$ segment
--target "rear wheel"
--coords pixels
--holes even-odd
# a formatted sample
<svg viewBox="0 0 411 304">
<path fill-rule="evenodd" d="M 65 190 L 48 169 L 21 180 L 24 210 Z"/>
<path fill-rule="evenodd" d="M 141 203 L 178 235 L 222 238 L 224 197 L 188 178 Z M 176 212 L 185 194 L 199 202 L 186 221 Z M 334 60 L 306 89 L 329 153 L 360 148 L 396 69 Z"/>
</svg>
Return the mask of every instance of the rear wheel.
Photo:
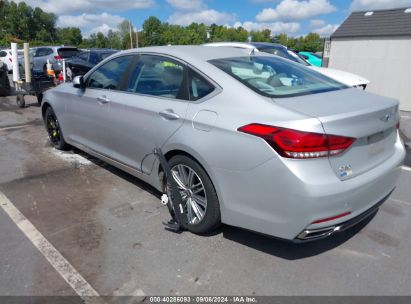
<svg viewBox="0 0 411 304">
<path fill-rule="evenodd" d="M 50 141 L 54 147 L 55 148 L 61 150 L 65 150 L 69 149 L 69 145 L 65 142 L 57 117 L 51 107 L 48 107 L 46 111 L 44 120 L 46 128 Z"/>
<path fill-rule="evenodd" d="M 173 177 L 177 184 L 181 194 L 184 208 L 188 221 L 188 225 L 187 229 L 192 232 L 201 234 L 210 232 L 219 226 L 221 222 L 220 209 L 217 194 L 211 181 L 204 169 L 194 160 L 184 155 L 178 155 L 171 158 L 169 162 Z M 172 198 L 169 191 L 167 190 L 168 195 Z M 166 187 L 169 188 L 168 182 Z"/>
</svg>

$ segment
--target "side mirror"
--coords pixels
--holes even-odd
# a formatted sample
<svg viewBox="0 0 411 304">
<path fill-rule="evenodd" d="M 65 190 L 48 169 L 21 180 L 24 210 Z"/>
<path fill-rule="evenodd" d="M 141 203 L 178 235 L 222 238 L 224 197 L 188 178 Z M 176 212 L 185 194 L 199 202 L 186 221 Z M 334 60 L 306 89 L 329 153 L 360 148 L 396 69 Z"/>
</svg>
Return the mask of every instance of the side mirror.
<svg viewBox="0 0 411 304">
<path fill-rule="evenodd" d="M 73 87 L 83 89 L 85 88 L 85 85 L 83 76 L 76 76 L 75 78 L 74 76 L 73 83 Z"/>
</svg>

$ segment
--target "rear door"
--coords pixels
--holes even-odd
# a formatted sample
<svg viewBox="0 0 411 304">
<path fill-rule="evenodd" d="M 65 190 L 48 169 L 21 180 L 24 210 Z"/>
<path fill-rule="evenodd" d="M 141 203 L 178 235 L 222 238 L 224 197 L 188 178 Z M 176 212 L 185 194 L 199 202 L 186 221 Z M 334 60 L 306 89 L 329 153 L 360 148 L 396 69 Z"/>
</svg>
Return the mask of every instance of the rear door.
<svg viewBox="0 0 411 304">
<path fill-rule="evenodd" d="M 112 102 L 110 106 L 112 131 L 111 137 L 113 146 L 118 160 L 140 171 L 150 173 L 155 157 L 150 155 L 155 147 L 161 147 L 172 134 L 177 131 L 184 121 L 188 105 L 188 95 L 186 81 L 186 68 L 184 64 L 168 57 L 147 54 L 139 55 L 137 63 L 130 74 L 130 78 L 125 88 L 126 92 L 122 98 Z"/>
<path fill-rule="evenodd" d="M 325 133 L 356 138 L 354 144 L 346 151 L 339 155 L 330 157 L 329 162 L 337 177 L 343 180 L 351 178 L 372 169 L 386 160 L 394 153 L 395 149 L 394 145 L 397 138 L 397 132 L 396 125 L 399 121 L 398 102 L 394 100 L 355 89 L 346 89 L 327 93 L 315 94 L 292 98 L 276 99 L 276 103 L 313 117 L 317 117 L 322 123 Z"/>
</svg>

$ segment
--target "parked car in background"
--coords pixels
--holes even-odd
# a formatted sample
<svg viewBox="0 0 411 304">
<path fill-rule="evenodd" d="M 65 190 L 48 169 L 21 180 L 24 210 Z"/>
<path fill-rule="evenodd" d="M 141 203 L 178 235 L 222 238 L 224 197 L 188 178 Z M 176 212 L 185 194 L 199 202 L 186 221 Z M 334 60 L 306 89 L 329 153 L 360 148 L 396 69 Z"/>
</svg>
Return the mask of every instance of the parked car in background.
<svg viewBox="0 0 411 304">
<path fill-rule="evenodd" d="M 216 47 L 227 46 L 246 49 L 263 52 L 279 56 L 287 59 L 301 64 L 322 74 L 346 85 L 351 87 L 355 87 L 365 89 L 370 82 L 369 80 L 365 78 L 352 73 L 334 69 L 319 67 L 311 65 L 310 63 L 302 58 L 296 53 L 288 49 L 284 46 L 280 44 L 270 43 L 263 43 L 253 42 L 249 43 L 239 42 L 217 42 L 215 43 L 208 43 L 203 45 L 207 46 L 211 46 Z"/>
<path fill-rule="evenodd" d="M 8 69 L 6 64 L 0 58 L 0 96 L 6 96 L 10 95 L 11 91 L 11 88 L 8 75 Z"/>
<path fill-rule="evenodd" d="M 106 58 L 117 52 L 116 50 L 110 49 L 90 49 L 81 52 L 66 61 L 67 66 L 66 67 L 67 74 L 70 78 L 74 78 L 76 76 L 85 74 L 92 68 L 97 64 Z"/>
<path fill-rule="evenodd" d="M 397 128 L 399 120 L 398 101 L 352 88 L 294 62 L 274 55 L 229 47 L 216 48 L 201 46 L 166 46 L 136 49 L 120 52 L 104 60 L 84 76 L 78 76 L 70 83 L 61 84 L 45 93 L 41 109 L 46 129 L 53 147 L 64 150 L 72 145 L 130 173 L 170 196 L 169 184 L 157 159 L 153 154 L 153 148 L 161 147 L 181 194 L 189 230 L 195 233 L 205 233 L 224 223 L 295 241 L 319 239 L 344 230 L 372 216 L 393 190 L 399 177 L 405 153 Z"/>
<path fill-rule="evenodd" d="M 64 46 L 42 46 L 40 47 L 35 47 L 30 49 L 30 60 L 33 65 L 33 69 L 35 73 L 41 72 L 46 73 L 47 68 L 46 66 L 48 60 L 52 65 L 53 70 L 59 73 L 62 69 L 62 59 L 68 59 L 76 55 L 80 52 L 76 47 Z"/>
<path fill-rule="evenodd" d="M 301 56 L 311 64 L 311 65 L 321 67 L 322 65 L 322 57 L 321 57 L 315 53 L 309 52 L 299 52 L 298 54 Z"/>
<path fill-rule="evenodd" d="M 6 66 L 8 72 L 11 73 L 13 68 L 12 63 L 12 54 L 10 49 L 3 49 L 1 50 L 0 51 L 0 61 L 2 61 Z"/>
</svg>

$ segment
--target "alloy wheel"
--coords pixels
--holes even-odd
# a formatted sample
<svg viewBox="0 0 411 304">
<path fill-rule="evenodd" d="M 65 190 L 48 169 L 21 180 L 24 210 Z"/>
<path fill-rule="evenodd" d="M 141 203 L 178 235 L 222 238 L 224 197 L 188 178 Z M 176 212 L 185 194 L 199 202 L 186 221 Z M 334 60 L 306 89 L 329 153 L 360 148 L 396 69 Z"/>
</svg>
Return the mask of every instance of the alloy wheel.
<svg viewBox="0 0 411 304">
<path fill-rule="evenodd" d="M 172 175 L 174 179 L 178 186 L 183 202 L 184 206 L 187 216 L 188 223 L 192 225 L 196 225 L 202 221 L 205 215 L 207 208 L 207 197 L 204 185 L 200 177 L 193 169 L 188 166 L 182 164 L 178 164 L 171 169 Z"/>
</svg>

